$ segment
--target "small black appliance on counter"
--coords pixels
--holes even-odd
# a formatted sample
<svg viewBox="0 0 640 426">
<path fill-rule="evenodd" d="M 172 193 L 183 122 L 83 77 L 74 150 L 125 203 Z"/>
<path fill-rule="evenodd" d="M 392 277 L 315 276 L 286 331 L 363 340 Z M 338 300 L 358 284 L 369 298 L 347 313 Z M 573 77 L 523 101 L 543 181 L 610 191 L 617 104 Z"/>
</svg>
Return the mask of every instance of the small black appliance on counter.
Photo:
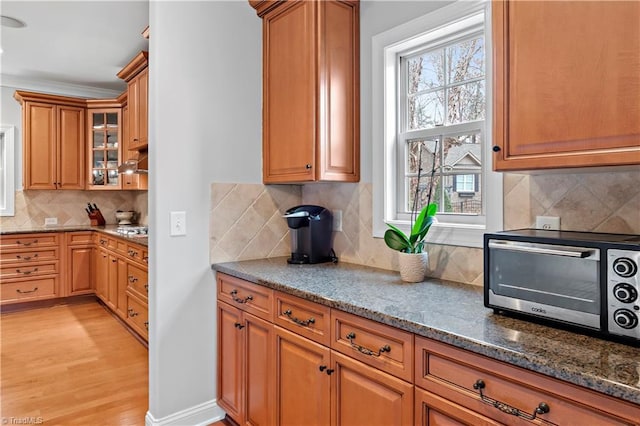
<svg viewBox="0 0 640 426">
<path fill-rule="evenodd" d="M 304 264 L 308 263 L 313 264 L 333 261 L 337 260 L 332 248 L 333 226 L 332 214 L 329 210 L 323 207 L 314 205 L 300 205 L 288 209 L 283 217 L 286 218 L 291 234 L 291 258 L 287 259 L 288 263 L 297 264 Z"/>
<path fill-rule="evenodd" d="M 640 235 L 631 235 L 532 229 L 522 229 L 484 235 L 484 304 L 498 313 L 513 313 L 560 324 L 609 338 L 640 344 Z"/>
</svg>

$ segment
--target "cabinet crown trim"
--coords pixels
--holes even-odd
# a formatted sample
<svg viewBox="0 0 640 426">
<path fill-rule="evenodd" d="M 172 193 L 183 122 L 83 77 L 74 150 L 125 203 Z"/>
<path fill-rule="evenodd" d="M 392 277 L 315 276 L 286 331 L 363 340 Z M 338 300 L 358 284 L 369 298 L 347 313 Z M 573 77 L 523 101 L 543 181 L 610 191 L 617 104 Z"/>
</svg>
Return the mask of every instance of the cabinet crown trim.
<svg viewBox="0 0 640 426">
<path fill-rule="evenodd" d="M 14 97 L 22 106 L 26 102 L 40 102 L 60 105 L 80 107 L 84 108 L 87 104 L 87 99 L 83 98 L 71 97 L 49 94 L 25 91 L 15 90 Z"/>
<path fill-rule="evenodd" d="M 117 75 L 117 77 L 126 81 L 127 82 L 133 78 L 140 72 L 148 66 L 148 52 L 142 51 L 132 59 Z"/>
</svg>

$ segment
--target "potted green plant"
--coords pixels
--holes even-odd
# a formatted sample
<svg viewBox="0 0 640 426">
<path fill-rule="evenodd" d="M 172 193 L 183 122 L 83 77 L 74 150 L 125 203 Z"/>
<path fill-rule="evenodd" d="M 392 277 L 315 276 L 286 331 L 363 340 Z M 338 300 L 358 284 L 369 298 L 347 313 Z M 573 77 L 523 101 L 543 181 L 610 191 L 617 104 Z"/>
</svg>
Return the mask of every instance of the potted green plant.
<svg viewBox="0 0 640 426">
<path fill-rule="evenodd" d="M 410 282 L 418 282 L 423 280 L 428 266 L 428 254 L 425 250 L 425 239 L 437 212 L 437 204 L 431 202 L 433 181 L 436 165 L 437 141 L 436 141 L 428 195 L 426 205 L 421 209 L 419 214 L 415 217 L 419 201 L 419 185 L 421 176 L 422 152 L 422 145 L 420 145 L 418 155 L 418 172 L 416 188 L 414 195 L 411 219 L 410 234 L 408 235 L 392 224 L 386 224 L 389 228 L 384 235 L 384 240 L 388 247 L 399 252 L 399 260 L 400 274 L 403 281 Z"/>
</svg>

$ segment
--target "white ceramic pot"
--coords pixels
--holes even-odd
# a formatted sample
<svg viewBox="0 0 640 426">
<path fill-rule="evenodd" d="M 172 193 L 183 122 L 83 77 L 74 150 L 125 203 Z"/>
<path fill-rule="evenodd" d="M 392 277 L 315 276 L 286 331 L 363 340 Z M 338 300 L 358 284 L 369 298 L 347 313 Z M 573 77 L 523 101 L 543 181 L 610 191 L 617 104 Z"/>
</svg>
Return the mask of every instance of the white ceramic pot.
<svg viewBox="0 0 640 426">
<path fill-rule="evenodd" d="M 406 282 L 419 282 L 423 281 L 425 276 L 428 265 L 428 253 L 425 252 L 421 253 L 409 253 L 399 252 L 399 266 L 401 279 Z"/>
</svg>

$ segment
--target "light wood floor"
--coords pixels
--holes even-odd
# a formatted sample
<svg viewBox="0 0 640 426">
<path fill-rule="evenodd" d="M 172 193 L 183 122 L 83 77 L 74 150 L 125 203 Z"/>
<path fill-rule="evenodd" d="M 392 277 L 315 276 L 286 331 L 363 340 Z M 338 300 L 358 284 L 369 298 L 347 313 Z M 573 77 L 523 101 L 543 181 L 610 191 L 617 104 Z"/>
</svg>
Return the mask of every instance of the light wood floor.
<svg viewBox="0 0 640 426">
<path fill-rule="evenodd" d="M 3 420 L 10 418 L 21 419 L 28 417 L 40 418 L 45 425 L 143 425 L 148 405 L 148 351 L 130 333 L 97 302 L 70 305 L 64 305 L 21 312 L 1 314 L 0 319 L 0 383 L 1 415 Z"/>
</svg>

